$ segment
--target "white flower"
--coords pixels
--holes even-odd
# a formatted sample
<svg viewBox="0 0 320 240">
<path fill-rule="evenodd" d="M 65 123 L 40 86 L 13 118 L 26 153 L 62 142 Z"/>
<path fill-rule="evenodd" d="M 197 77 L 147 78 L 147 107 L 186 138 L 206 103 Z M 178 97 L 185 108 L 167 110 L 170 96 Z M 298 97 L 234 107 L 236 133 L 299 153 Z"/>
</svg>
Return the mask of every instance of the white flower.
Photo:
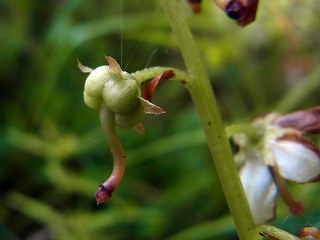
<svg viewBox="0 0 320 240">
<path fill-rule="evenodd" d="M 320 151 L 315 144 L 302 136 L 303 133 L 318 133 L 320 129 L 320 107 L 316 107 L 307 110 L 296 112 L 283 116 L 273 113 L 255 119 L 252 124 L 257 130 L 261 136 L 260 141 L 253 143 L 249 139 L 245 134 L 235 134 L 233 138 L 235 142 L 239 147 L 239 152 L 234 156 L 240 168 L 240 177 L 256 224 L 260 224 L 272 219 L 275 214 L 275 198 L 277 191 L 289 207 L 292 214 L 300 214 L 304 211 L 302 204 L 293 200 L 290 195 L 285 186 L 285 180 L 288 180 L 300 183 L 306 183 L 320 180 Z"/>
</svg>

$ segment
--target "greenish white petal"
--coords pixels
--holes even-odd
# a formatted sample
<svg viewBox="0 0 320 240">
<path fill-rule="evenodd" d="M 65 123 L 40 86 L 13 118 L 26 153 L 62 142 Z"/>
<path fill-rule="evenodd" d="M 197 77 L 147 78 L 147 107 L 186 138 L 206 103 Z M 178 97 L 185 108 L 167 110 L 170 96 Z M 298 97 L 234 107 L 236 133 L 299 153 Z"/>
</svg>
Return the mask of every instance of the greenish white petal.
<svg viewBox="0 0 320 240">
<path fill-rule="evenodd" d="M 298 142 L 287 140 L 283 140 L 279 141 L 275 141 L 273 145 L 270 148 L 274 157 L 276 167 L 281 176 L 289 180 L 301 183 L 305 183 L 308 182 L 316 177 L 320 174 L 320 159 L 318 155 L 312 150 L 307 147 L 300 142 Z"/>
<path fill-rule="evenodd" d="M 259 159 L 251 159 L 245 163 L 241 169 L 240 173 L 240 177 L 246 194 L 253 217 L 256 224 L 261 224 L 273 218 L 275 210 L 275 201 L 274 199 L 277 192 L 276 186 L 274 182 L 271 174 L 268 167 Z"/>
</svg>

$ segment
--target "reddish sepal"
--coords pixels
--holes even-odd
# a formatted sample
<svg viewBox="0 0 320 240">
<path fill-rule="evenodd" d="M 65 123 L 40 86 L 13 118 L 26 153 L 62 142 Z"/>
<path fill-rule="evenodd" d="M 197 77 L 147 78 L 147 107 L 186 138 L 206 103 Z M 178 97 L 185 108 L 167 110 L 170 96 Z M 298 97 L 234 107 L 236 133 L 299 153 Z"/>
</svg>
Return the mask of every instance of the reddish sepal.
<svg viewBox="0 0 320 240">
<path fill-rule="evenodd" d="M 144 85 L 142 94 L 143 98 L 149 101 L 151 101 L 153 93 L 161 78 L 167 79 L 171 78 L 175 76 L 174 72 L 171 70 L 167 71 L 165 71 L 154 78 L 148 82 Z"/>
</svg>

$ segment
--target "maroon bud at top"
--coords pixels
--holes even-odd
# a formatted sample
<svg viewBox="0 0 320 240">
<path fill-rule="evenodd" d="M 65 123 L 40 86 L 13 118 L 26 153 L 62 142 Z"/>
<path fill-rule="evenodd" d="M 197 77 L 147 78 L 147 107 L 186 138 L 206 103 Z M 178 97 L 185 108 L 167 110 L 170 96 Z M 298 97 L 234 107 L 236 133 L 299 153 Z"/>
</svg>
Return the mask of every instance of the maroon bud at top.
<svg viewBox="0 0 320 240">
<path fill-rule="evenodd" d="M 245 8 L 240 2 L 236 1 L 230 1 L 226 6 L 225 11 L 228 17 L 230 17 L 232 19 L 236 20 L 242 16 L 245 12 Z"/>
</svg>

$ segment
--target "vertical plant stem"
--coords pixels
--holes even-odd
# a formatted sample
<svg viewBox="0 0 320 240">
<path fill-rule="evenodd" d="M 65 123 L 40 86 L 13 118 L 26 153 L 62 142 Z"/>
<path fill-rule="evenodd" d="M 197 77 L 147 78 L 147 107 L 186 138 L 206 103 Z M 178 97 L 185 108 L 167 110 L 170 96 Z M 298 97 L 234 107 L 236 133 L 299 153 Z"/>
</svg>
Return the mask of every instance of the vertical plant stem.
<svg viewBox="0 0 320 240">
<path fill-rule="evenodd" d="M 216 167 L 222 186 L 227 201 L 236 226 L 240 240 L 246 240 L 261 239 L 255 230 L 255 225 L 249 207 L 238 173 L 222 120 L 220 114 L 214 94 L 208 77 L 192 35 L 182 14 L 177 0 L 160 0 L 162 6 L 169 21 L 181 51 L 188 70 L 191 77 L 186 85 L 190 93 L 200 119 L 201 123 L 206 135 L 207 140 L 211 153 L 212 158 Z"/>
</svg>

